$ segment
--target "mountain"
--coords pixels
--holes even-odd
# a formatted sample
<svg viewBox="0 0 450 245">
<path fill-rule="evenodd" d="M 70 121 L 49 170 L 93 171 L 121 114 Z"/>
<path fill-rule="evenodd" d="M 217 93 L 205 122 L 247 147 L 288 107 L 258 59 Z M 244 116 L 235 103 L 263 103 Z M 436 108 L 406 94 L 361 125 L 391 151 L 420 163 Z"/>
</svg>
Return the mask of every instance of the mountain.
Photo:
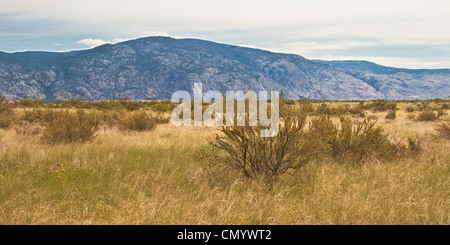
<svg viewBox="0 0 450 245">
<path fill-rule="evenodd" d="M 295 99 L 305 98 L 320 99 L 392 99 L 445 97 L 450 95 L 450 69 L 430 70 L 415 70 L 386 67 L 364 61 L 327 61 L 309 60 L 299 55 L 275 53 L 268 51 L 229 45 L 194 39 L 175 39 L 167 37 L 147 37 L 115 44 L 106 44 L 92 49 L 62 53 L 42 52 L 0 53 L 0 93 L 12 99 L 31 98 L 49 101 L 53 100 L 72 99 L 94 100 L 118 98 L 120 94 L 135 100 L 170 99 L 173 92 L 179 90 L 192 91 L 193 84 L 199 82 L 203 83 L 203 90 L 245 90 L 249 87 L 256 91 L 263 90 L 283 89 L 286 98 Z"/>
</svg>

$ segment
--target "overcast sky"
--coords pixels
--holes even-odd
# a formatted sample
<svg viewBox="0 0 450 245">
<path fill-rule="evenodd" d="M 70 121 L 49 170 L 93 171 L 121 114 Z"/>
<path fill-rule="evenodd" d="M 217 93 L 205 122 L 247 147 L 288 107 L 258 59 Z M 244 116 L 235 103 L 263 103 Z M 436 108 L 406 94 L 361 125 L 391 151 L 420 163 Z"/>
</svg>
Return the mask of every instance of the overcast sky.
<svg viewBox="0 0 450 245">
<path fill-rule="evenodd" d="M 114 43 L 140 37 L 158 35 L 169 36 L 177 38 L 198 38 L 225 43 L 265 49 L 273 51 L 298 54 L 310 59 L 338 60 L 347 59 L 369 60 L 383 65 L 412 68 L 450 68 L 450 0 L 316 0 L 312 1 L 286 0 L 269 1 L 263 0 L 138 0 L 117 1 L 113 0 L 0 0 L 0 51 L 12 52 L 34 50 L 66 51 L 90 48 L 107 42 Z"/>
</svg>

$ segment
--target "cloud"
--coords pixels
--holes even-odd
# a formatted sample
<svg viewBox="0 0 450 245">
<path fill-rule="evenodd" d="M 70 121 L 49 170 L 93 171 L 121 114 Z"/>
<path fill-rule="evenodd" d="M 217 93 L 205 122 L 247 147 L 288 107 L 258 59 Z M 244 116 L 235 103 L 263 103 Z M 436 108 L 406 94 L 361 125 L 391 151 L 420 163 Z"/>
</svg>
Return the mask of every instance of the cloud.
<svg viewBox="0 0 450 245">
<path fill-rule="evenodd" d="M 142 33 L 146 36 L 169 36 L 169 34 L 167 32 L 163 31 L 143 31 Z"/>
<path fill-rule="evenodd" d="M 112 43 L 117 43 L 124 42 L 132 39 L 118 38 L 114 38 L 112 41 Z"/>
<path fill-rule="evenodd" d="M 77 41 L 77 44 L 80 44 L 88 46 L 91 48 L 103 45 L 108 43 L 110 44 L 114 44 L 131 40 L 130 38 L 115 38 L 111 41 L 100 39 L 99 39 L 88 38 L 84 39 Z"/>
<path fill-rule="evenodd" d="M 78 44 L 94 47 L 106 43 L 115 43 L 144 36 L 167 36 L 197 38 L 232 44 L 243 44 L 247 46 L 289 53 L 294 53 L 310 57 L 329 55 L 351 56 L 362 48 L 376 46 L 398 46 L 435 47 L 440 46 L 446 51 L 450 42 L 450 32 L 444 30 L 446 26 L 450 26 L 450 0 L 380 0 L 376 1 L 346 0 L 319 0 L 315 1 L 297 0 L 245 0 L 214 1 L 198 0 L 185 1 L 179 0 L 128 0 L 126 5 L 117 0 L 83 0 L 71 1 L 49 0 L 0 0 L 0 46 L 3 49 L 11 51 L 23 46 L 32 49 L 57 49 L 57 47 L 48 47 L 52 40 L 59 40 L 70 49 L 78 49 L 77 40 L 80 40 Z M 418 55 L 413 58 L 432 61 L 431 54 L 415 50 Z M 361 53 L 360 56 L 400 56 L 396 54 L 371 54 Z"/>
<path fill-rule="evenodd" d="M 108 43 L 108 42 L 101 39 L 97 39 L 88 38 L 84 39 L 77 41 L 77 44 L 82 44 L 88 46 L 90 46 L 90 48 L 96 47 L 104 44 Z"/>
<path fill-rule="evenodd" d="M 55 46 L 58 46 L 59 47 L 63 45 L 57 42 L 56 42 L 52 44 Z"/>
</svg>

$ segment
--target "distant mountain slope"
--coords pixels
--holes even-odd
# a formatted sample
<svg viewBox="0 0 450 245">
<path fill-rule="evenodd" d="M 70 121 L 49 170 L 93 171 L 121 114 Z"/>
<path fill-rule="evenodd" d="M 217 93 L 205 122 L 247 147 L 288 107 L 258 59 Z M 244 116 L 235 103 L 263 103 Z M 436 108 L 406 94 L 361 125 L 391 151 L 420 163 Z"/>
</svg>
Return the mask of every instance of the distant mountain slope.
<svg viewBox="0 0 450 245">
<path fill-rule="evenodd" d="M 119 94 L 134 99 L 170 99 L 173 92 L 179 90 L 192 91 L 193 83 L 202 82 L 204 90 L 246 90 L 249 86 L 254 90 L 278 90 L 283 89 L 287 98 L 296 99 L 308 97 L 316 99 L 371 99 L 384 98 L 391 99 L 444 97 L 450 95 L 450 70 L 414 70 L 385 67 L 363 61 L 334 61 L 330 62 L 308 60 L 298 55 L 284 54 L 193 39 L 175 39 L 167 37 L 149 37 L 124 42 L 113 45 L 107 44 L 88 50 L 59 53 L 46 52 L 0 53 L 0 93 L 14 99 L 23 98 L 33 98 L 46 100 L 67 99 L 71 98 L 90 100 L 117 98 Z"/>
</svg>

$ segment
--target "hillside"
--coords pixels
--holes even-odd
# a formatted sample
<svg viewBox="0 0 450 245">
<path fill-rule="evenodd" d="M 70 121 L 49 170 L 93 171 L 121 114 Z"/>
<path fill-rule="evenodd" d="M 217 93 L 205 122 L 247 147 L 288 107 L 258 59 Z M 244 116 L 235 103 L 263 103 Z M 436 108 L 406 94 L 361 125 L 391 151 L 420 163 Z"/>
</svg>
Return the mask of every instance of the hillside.
<svg viewBox="0 0 450 245">
<path fill-rule="evenodd" d="M 148 37 L 115 44 L 107 44 L 92 49 L 62 53 L 44 52 L 0 53 L 0 92 L 11 99 L 30 98 L 45 100 L 79 99 L 94 100 L 118 98 L 119 94 L 137 100 L 160 99 L 169 99 L 174 91 L 181 90 L 192 91 L 193 82 L 202 82 L 204 90 L 245 90 L 249 87 L 255 90 L 284 90 L 286 98 L 295 99 L 305 98 L 320 99 L 392 99 L 445 97 L 450 95 L 450 70 L 419 70 L 401 69 L 381 66 L 365 61 L 322 61 L 310 60 L 298 55 L 274 53 L 267 51 L 228 45 L 193 39 L 175 39 L 167 37 Z"/>
</svg>

